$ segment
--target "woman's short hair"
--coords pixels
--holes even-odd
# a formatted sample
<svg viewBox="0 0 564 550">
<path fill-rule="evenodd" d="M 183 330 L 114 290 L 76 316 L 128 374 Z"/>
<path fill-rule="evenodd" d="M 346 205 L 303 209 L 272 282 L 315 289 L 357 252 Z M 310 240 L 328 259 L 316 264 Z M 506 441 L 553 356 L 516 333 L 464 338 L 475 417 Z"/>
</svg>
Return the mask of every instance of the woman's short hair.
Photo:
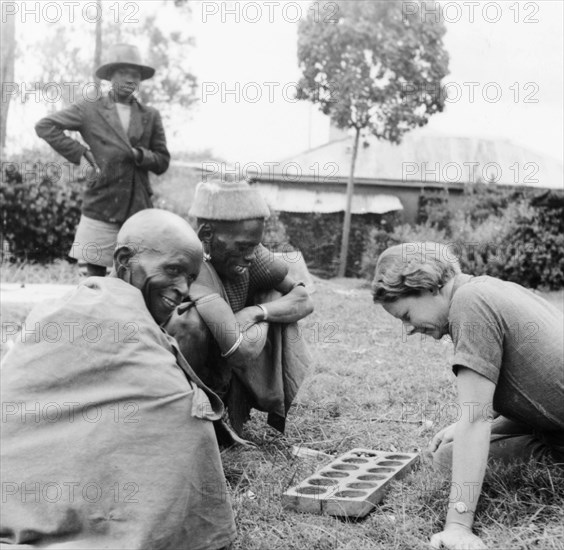
<svg viewBox="0 0 564 550">
<path fill-rule="evenodd" d="M 462 270 L 452 245 L 432 242 L 413 242 L 396 245 L 387 249 L 379 256 L 372 285 L 372 289 L 374 301 L 378 303 L 392 302 L 400 298 L 419 294 L 426 290 L 435 293 L 451 279 Z"/>
</svg>

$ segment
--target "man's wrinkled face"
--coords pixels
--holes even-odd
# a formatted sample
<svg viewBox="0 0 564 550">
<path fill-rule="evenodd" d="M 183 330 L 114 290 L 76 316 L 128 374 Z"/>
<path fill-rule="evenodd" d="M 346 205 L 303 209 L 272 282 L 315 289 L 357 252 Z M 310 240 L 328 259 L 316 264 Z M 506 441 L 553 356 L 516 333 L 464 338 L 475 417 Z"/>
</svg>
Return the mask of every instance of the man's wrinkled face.
<svg viewBox="0 0 564 550">
<path fill-rule="evenodd" d="M 391 315 L 401 320 L 406 328 L 409 335 L 419 333 L 429 335 L 438 340 L 448 333 L 448 302 L 440 293 L 434 294 L 429 291 L 425 291 L 419 295 L 410 296 L 397 299 L 395 301 L 382 304 L 383 308 Z"/>
<path fill-rule="evenodd" d="M 209 249 L 212 264 L 221 277 L 232 280 L 238 278 L 248 270 L 254 258 L 256 249 L 261 242 L 264 231 L 264 219 L 253 219 L 240 221 L 224 222 L 214 222 L 214 229 Z"/>
<path fill-rule="evenodd" d="M 133 67 L 123 66 L 115 70 L 111 77 L 112 88 L 119 99 L 126 99 L 130 97 L 132 93 L 139 89 L 139 87 L 141 80 L 141 74 L 139 70 Z"/>
<path fill-rule="evenodd" d="M 202 250 L 200 245 L 186 245 L 182 247 L 176 246 L 172 243 L 163 242 L 160 250 L 142 250 L 130 260 L 131 284 L 142 290 L 149 310 L 156 322 L 161 325 L 167 320 L 174 310 L 188 295 L 190 285 L 195 280 L 199 273 L 202 261 Z"/>
</svg>

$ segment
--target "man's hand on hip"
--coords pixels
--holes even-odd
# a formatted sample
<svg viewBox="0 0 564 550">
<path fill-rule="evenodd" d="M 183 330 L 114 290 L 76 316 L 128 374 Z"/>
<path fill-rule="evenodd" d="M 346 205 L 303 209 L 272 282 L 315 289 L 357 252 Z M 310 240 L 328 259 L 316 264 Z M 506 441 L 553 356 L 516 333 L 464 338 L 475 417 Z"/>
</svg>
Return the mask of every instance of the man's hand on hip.
<svg viewBox="0 0 564 550">
<path fill-rule="evenodd" d="M 97 164 L 92 152 L 88 150 L 84 152 L 81 163 L 80 163 L 78 180 L 81 181 L 85 179 L 92 181 L 99 177 L 101 170 Z"/>
</svg>

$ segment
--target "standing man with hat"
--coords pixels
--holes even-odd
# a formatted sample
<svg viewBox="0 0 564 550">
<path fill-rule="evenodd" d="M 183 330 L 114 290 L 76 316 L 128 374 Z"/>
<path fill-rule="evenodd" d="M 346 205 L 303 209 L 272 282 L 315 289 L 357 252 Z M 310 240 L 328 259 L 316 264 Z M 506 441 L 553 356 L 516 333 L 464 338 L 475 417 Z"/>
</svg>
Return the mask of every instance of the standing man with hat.
<svg viewBox="0 0 564 550">
<path fill-rule="evenodd" d="M 111 48 L 107 61 L 96 70 L 96 77 L 112 82 L 110 93 L 90 101 L 87 97 L 65 109 L 41 119 L 35 127 L 38 136 L 44 139 L 60 154 L 74 164 L 86 163 L 90 168 L 87 186 L 84 192 L 81 217 L 73 245 L 69 255 L 85 266 L 88 275 L 104 276 L 107 267 L 111 267 L 117 234 L 123 222 L 138 211 L 153 207 L 148 171 L 160 175 L 168 169 L 170 158 L 160 114 L 156 109 L 141 104 L 135 94 L 142 80 L 150 79 L 156 71 L 142 63 L 138 47 L 127 44 L 117 44 Z M 87 147 L 65 134 L 65 130 L 79 131 Z"/>
</svg>

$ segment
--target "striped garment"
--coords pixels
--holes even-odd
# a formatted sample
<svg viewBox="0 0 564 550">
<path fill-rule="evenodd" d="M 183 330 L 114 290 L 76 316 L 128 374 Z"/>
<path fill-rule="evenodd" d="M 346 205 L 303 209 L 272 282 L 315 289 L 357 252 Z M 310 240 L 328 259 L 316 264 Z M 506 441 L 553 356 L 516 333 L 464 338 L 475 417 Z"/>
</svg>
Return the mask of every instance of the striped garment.
<svg viewBox="0 0 564 550">
<path fill-rule="evenodd" d="M 254 259 L 250 267 L 247 271 L 234 281 L 226 280 L 222 280 L 232 311 L 235 313 L 241 310 L 248 305 L 253 305 L 253 298 L 257 292 L 264 291 L 273 290 L 284 280 L 288 273 L 288 265 L 281 259 L 275 257 L 274 254 L 261 244 L 257 248 Z"/>
</svg>

